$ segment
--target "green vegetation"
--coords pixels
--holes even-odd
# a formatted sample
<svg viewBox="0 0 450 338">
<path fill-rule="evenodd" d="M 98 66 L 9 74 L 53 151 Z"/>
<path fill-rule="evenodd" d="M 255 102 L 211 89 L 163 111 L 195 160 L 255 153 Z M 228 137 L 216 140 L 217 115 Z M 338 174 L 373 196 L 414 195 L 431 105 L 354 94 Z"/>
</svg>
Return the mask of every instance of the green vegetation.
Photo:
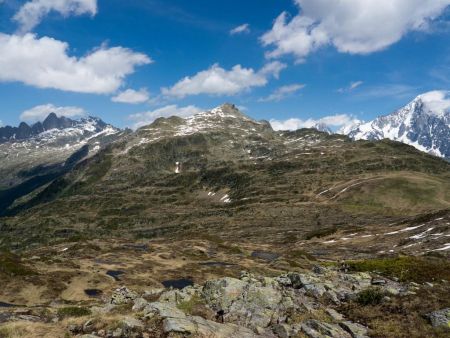
<svg viewBox="0 0 450 338">
<path fill-rule="evenodd" d="M 411 281 L 421 283 L 437 280 L 445 280 L 450 281 L 450 260 L 431 257 L 423 257 L 401 256 L 403 257 L 391 258 L 375 259 L 360 261 L 353 261 L 348 263 L 351 270 L 355 271 L 376 272 L 386 276 L 398 278 L 400 281 L 407 282 Z"/>
<path fill-rule="evenodd" d="M 58 309 L 57 313 L 59 318 L 75 317 L 79 317 L 88 316 L 92 314 L 91 310 L 87 308 L 83 307 L 69 306 L 71 307 L 66 307 Z"/>
<path fill-rule="evenodd" d="M 188 301 L 184 301 L 178 304 L 177 307 L 179 309 L 185 313 L 190 315 L 194 314 L 193 313 L 199 306 L 204 305 L 204 301 L 197 295 L 193 295 Z"/>
<path fill-rule="evenodd" d="M 361 305 L 377 305 L 381 303 L 384 296 L 384 295 L 379 289 L 375 288 L 369 288 L 358 293 L 356 301 Z"/>
<path fill-rule="evenodd" d="M 328 236 L 334 234 L 338 230 L 337 227 L 332 227 L 330 228 L 324 228 L 313 230 L 305 234 L 304 239 L 306 240 L 310 240 L 314 238 L 320 238 Z"/>
<path fill-rule="evenodd" d="M 22 263 L 20 257 L 11 253 L 7 252 L 0 252 L 0 275 L 4 274 L 11 276 L 25 276 L 34 274 L 34 271 Z"/>
</svg>

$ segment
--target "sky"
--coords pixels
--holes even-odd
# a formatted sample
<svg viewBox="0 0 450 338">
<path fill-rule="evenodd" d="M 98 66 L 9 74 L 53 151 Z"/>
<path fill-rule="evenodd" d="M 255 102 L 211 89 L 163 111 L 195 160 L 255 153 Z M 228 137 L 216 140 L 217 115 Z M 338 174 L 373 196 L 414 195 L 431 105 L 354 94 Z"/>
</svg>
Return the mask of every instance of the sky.
<svg viewBox="0 0 450 338">
<path fill-rule="evenodd" d="M 0 0 L 0 125 L 16 125 L 23 121 L 31 123 L 44 119 L 51 111 L 74 118 L 88 115 L 97 116 L 117 126 L 134 128 L 150 123 L 157 117 L 174 115 L 187 116 L 226 103 L 233 103 L 252 118 L 270 120 L 276 129 L 295 129 L 324 122 L 335 130 L 361 120 L 368 121 L 378 116 L 387 114 L 403 106 L 420 94 L 434 90 L 448 91 L 450 87 L 450 0 L 151 0 Z"/>
</svg>

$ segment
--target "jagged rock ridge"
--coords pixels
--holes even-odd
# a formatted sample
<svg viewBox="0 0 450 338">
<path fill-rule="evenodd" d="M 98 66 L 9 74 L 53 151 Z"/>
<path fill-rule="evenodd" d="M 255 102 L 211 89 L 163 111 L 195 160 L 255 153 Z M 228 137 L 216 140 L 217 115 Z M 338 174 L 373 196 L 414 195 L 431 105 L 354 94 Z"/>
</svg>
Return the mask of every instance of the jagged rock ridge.
<svg viewBox="0 0 450 338">
<path fill-rule="evenodd" d="M 385 116 L 379 117 L 374 120 L 357 126 L 351 130 L 346 132 L 350 137 L 356 140 L 364 139 L 367 140 L 380 140 L 386 138 L 411 145 L 422 151 L 444 158 L 450 159 L 450 108 L 449 92 L 434 91 L 420 95 L 407 105 L 391 114 Z"/>
</svg>

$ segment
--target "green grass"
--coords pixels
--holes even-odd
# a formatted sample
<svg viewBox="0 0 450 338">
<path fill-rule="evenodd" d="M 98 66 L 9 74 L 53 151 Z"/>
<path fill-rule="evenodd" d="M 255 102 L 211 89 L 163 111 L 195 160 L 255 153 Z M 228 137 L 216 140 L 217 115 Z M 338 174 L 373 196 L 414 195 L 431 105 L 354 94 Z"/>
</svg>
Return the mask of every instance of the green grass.
<svg viewBox="0 0 450 338">
<path fill-rule="evenodd" d="M 193 296 L 192 296 L 190 300 L 182 302 L 177 305 L 177 308 L 187 314 L 192 314 L 197 306 L 205 305 L 204 304 L 204 302 L 199 296 L 195 295 Z"/>
<path fill-rule="evenodd" d="M 349 262 L 350 269 L 354 271 L 377 272 L 385 276 L 399 278 L 400 281 L 405 282 L 409 282 L 411 281 L 419 283 L 444 280 L 450 281 L 450 264 L 449 260 L 432 257 L 415 257 L 403 256 L 405 257 L 377 259 L 358 261 L 353 261 Z"/>
<path fill-rule="evenodd" d="M 66 307 L 58 309 L 57 313 L 59 318 L 75 317 L 79 317 L 88 316 L 92 314 L 91 310 L 87 308 L 83 307 L 79 307 L 71 306 L 70 307 Z"/>
</svg>

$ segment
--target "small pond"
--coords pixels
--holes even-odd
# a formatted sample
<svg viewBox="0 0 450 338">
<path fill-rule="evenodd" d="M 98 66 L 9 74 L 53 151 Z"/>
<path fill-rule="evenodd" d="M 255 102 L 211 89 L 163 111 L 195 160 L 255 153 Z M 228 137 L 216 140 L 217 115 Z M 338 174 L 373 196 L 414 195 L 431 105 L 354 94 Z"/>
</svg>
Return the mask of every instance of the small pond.
<svg viewBox="0 0 450 338">
<path fill-rule="evenodd" d="M 96 289 L 85 289 L 84 291 L 86 295 L 88 295 L 90 297 L 98 297 L 102 295 L 103 294 L 102 290 Z"/>
<path fill-rule="evenodd" d="M 192 279 L 183 278 L 181 279 L 167 280 L 162 282 L 165 288 L 183 289 L 184 288 L 188 286 L 192 286 L 194 284 Z"/>
</svg>

